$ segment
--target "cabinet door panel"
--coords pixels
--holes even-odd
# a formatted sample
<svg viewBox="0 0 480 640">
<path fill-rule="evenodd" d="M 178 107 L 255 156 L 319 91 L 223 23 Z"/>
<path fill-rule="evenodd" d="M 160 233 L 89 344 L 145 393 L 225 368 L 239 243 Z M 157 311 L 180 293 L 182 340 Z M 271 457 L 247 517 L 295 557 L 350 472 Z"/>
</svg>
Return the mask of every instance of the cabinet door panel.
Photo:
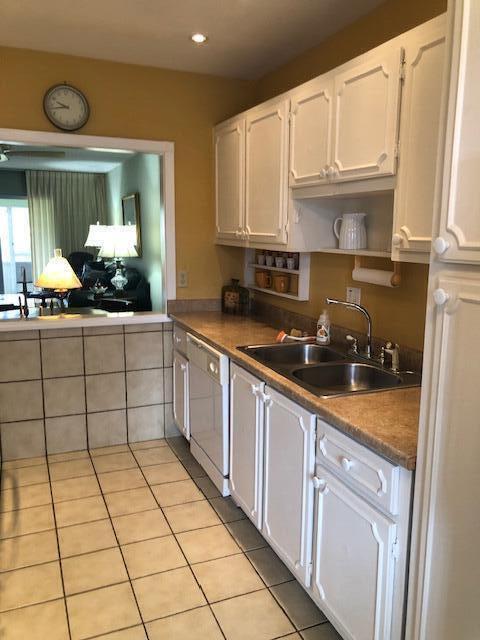
<svg viewBox="0 0 480 640">
<path fill-rule="evenodd" d="M 214 136 L 215 140 L 215 178 L 216 200 L 216 230 L 217 238 L 230 239 L 240 239 L 244 224 L 244 182 L 245 160 L 245 119 L 239 119 L 216 128 Z"/>
<path fill-rule="evenodd" d="M 444 172 L 444 189 L 439 234 L 441 240 L 439 258 L 446 261 L 480 264 L 480 158 L 478 136 L 479 127 L 480 89 L 480 57 L 478 47 L 478 32 L 480 21 L 480 2 L 471 0 L 464 0 L 459 6 L 457 21 L 463 25 L 462 42 L 457 41 L 454 46 L 449 101 L 449 109 L 446 142 L 446 152 Z"/>
<path fill-rule="evenodd" d="M 264 383 L 232 363 L 230 381 L 230 486 L 231 494 L 235 502 L 245 511 L 257 528 L 261 528 L 261 509 L 263 454 L 263 404 L 259 398 L 264 389 Z"/>
<path fill-rule="evenodd" d="M 189 381 L 188 360 L 178 352 L 174 350 L 173 365 L 173 408 L 174 420 L 178 428 L 188 441 L 190 439 L 189 412 L 189 394 L 188 385 Z"/>
<path fill-rule="evenodd" d="M 288 99 L 253 111 L 247 116 L 246 147 L 246 229 L 250 242 L 286 243 L 287 199 L 288 178 L 287 174 L 288 136 Z"/>
<path fill-rule="evenodd" d="M 317 493 L 315 520 L 315 537 L 313 583 L 313 593 L 320 606 L 338 627 L 346 640 L 384 640 L 390 637 L 394 575 L 394 556 L 392 551 L 395 540 L 396 524 L 351 491 L 331 474 L 321 467 L 317 471 L 319 486 Z"/>
<path fill-rule="evenodd" d="M 313 512 L 313 488 L 315 417 L 299 406 L 267 387 L 267 398 L 265 411 L 264 502 L 263 533 L 267 540 L 296 576 L 305 586 L 309 586 L 311 577 L 312 526 Z"/>
<path fill-rule="evenodd" d="M 413 559 L 421 557 L 419 599 L 423 588 L 423 621 L 421 637 L 442 640 L 453 638 L 480 638 L 480 626 L 478 612 L 478 577 L 480 573 L 480 560 L 478 554 L 478 534 L 480 523 L 478 504 L 480 477 L 478 454 L 480 450 L 480 399 L 478 383 L 480 378 L 480 360 L 478 356 L 480 317 L 480 281 L 478 271 L 473 270 L 453 273 L 440 273 L 437 286 L 449 296 L 447 303 L 434 310 L 435 326 L 432 348 L 434 355 L 429 389 L 425 396 L 429 398 L 429 414 L 425 424 L 420 445 L 420 454 L 427 445 L 430 450 L 426 460 L 419 470 L 428 485 L 422 489 L 423 500 L 417 495 L 416 514 L 426 537 Z M 411 568 L 416 572 L 417 566 Z"/>
<path fill-rule="evenodd" d="M 335 76 L 335 106 L 333 148 L 333 163 L 335 171 L 335 179 L 353 179 L 394 174 L 396 169 L 395 151 L 397 140 L 399 100 L 400 96 L 400 70 L 402 53 L 401 49 L 382 49 L 371 54 L 367 54 L 346 69 Z"/>
<path fill-rule="evenodd" d="M 298 184 L 321 183 L 328 179 L 325 170 L 330 160 L 331 152 L 331 133 L 332 99 L 333 82 L 331 76 L 320 78 L 311 85 L 307 91 L 292 98 L 290 125 L 290 183 L 294 185 Z"/>
<path fill-rule="evenodd" d="M 433 211 L 443 78 L 443 67 L 445 48 L 445 22 L 443 17 L 433 27 L 429 24 L 417 30 L 405 44 L 405 80 L 402 99 L 400 142 L 400 160 L 395 198 L 394 231 L 397 244 L 393 243 L 394 251 L 394 259 L 398 259 L 399 251 L 430 253 L 433 217 Z"/>
</svg>

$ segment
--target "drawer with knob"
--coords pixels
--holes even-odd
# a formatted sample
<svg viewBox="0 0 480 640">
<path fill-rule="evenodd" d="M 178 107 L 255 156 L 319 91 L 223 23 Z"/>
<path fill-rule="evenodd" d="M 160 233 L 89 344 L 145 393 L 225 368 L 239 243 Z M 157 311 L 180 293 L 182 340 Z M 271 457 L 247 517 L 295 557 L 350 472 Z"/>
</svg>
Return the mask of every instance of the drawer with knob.
<svg viewBox="0 0 480 640">
<path fill-rule="evenodd" d="M 317 425 L 317 463 L 324 464 L 333 470 L 352 487 L 391 514 L 397 515 L 399 506 L 399 476 L 400 468 L 391 463 L 318 418 Z"/>
</svg>

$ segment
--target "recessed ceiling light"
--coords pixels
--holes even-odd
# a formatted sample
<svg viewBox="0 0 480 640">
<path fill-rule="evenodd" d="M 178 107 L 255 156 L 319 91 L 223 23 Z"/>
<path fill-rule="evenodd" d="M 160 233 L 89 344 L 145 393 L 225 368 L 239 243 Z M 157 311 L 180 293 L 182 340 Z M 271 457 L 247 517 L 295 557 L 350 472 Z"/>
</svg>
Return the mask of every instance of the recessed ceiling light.
<svg viewBox="0 0 480 640">
<path fill-rule="evenodd" d="M 195 34 L 191 35 L 191 39 L 194 43 L 198 44 L 202 44 L 206 42 L 209 38 L 207 36 L 201 33 L 193 33 Z"/>
</svg>

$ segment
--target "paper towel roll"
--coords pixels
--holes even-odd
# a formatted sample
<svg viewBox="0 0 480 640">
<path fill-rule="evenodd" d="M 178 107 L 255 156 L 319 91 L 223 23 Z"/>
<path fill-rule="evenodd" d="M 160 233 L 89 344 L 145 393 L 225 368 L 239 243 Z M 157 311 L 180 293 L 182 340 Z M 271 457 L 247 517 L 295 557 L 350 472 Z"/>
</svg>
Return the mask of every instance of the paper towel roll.
<svg viewBox="0 0 480 640">
<path fill-rule="evenodd" d="M 393 287 L 392 280 L 394 273 L 393 271 L 388 271 L 376 269 L 364 268 L 360 268 L 353 269 L 352 276 L 353 280 L 356 281 L 373 284 L 390 287 Z"/>
</svg>

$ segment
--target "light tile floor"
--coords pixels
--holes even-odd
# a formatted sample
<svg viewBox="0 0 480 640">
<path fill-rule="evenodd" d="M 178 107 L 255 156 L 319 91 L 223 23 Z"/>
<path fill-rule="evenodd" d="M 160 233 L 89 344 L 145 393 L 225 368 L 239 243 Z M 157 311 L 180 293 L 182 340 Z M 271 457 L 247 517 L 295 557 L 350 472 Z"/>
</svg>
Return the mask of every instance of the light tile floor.
<svg viewBox="0 0 480 640">
<path fill-rule="evenodd" d="M 0 637 L 4 640 L 80 640 L 93 638 L 107 640 L 269 640 L 280 638 L 311 640 L 337 640 L 341 639 L 240 509 L 229 499 L 222 498 L 199 464 L 193 458 L 183 437 L 132 444 L 3 463 L 0 499 Z"/>
</svg>

